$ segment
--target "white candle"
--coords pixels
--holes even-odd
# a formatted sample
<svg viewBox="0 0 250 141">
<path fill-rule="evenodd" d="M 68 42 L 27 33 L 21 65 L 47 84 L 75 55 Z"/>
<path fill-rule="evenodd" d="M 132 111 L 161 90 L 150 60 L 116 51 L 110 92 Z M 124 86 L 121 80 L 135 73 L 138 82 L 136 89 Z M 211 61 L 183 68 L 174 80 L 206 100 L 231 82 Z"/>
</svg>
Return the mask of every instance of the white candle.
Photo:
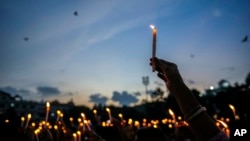
<svg viewBox="0 0 250 141">
<path fill-rule="evenodd" d="M 106 108 L 107 113 L 108 112 L 110 123 L 112 122 L 112 118 L 110 109 L 108 108 Z"/>
<path fill-rule="evenodd" d="M 77 131 L 78 139 L 78 141 L 81 141 L 81 131 Z"/>
<path fill-rule="evenodd" d="M 22 128 L 25 120 L 25 118 L 23 117 L 21 117 L 21 126 Z"/>
<path fill-rule="evenodd" d="M 169 110 L 168 109 L 169 113 L 172 117 L 174 123 L 176 123 L 176 120 L 174 112 L 170 109 Z"/>
<path fill-rule="evenodd" d="M 38 134 L 39 130 L 35 130 L 34 133 L 35 133 L 36 141 L 40 141 L 39 140 Z"/>
<path fill-rule="evenodd" d="M 46 102 L 46 116 L 45 121 L 47 122 L 48 121 L 48 117 L 50 108 L 50 103 L 48 102 Z"/>
<path fill-rule="evenodd" d="M 59 121 L 59 119 L 61 115 L 61 111 L 59 110 L 57 110 L 57 117 L 56 121 Z"/>
<path fill-rule="evenodd" d="M 156 42 L 157 30 L 155 26 L 154 25 L 150 25 L 150 26 L 153 30 L 152 35 L 153 35 L 152 50 L 152 58 L 155 58 L 156 56 Z M 154 73 L 155 69 L 155 65 L 153 61 L 152 62 L 152 70 Z"/>
<path fill-rule="evenodd" d="M 25 127 L 26 129 L 28 126 L 29 122 L 31 118 L 31 114 L 29 113 L 27 116 L 27 121 Z"/>
<path fill-rule="evenodd" d="M 91 129 L 89 125 L 87 120 L 82 121 L 84 122 L 84 125 L 86 125 L 88 130 L 91 131 Z"/>
<path fill-rule="evenodd" d="M 77 134 L 75 133 L 73 133 L 73 140 L 76 141 L 77 141 Z"/>
</svg>

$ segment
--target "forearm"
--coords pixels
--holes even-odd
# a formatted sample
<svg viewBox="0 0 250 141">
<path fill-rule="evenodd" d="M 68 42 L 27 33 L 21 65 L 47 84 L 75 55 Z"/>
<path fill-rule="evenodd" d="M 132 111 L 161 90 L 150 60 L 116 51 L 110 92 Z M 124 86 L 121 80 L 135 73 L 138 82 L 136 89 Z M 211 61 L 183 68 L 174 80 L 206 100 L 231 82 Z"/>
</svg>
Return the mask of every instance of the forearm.
<svg viewBox="0 0 250 141">
<path fill-rule="evenodd" d="M 210 138 L 220 131 L 218 127 L 216 126 L 214 122 L 209 116 L 206 112 L 202 112 L 202 113 L 195 117 L 191 120 L 188 123 L 190 127 L 199 140 L 206 140 Z M 188 114 L 199 105 L 201 105 L 199 103 L 190 90 L 184 83 L 180 83 L 179 85 L 175 85 L 175 88 L 172 88 L 171 93 L 173 93 L 182 112 L 185 117 Z"/>
</svg>

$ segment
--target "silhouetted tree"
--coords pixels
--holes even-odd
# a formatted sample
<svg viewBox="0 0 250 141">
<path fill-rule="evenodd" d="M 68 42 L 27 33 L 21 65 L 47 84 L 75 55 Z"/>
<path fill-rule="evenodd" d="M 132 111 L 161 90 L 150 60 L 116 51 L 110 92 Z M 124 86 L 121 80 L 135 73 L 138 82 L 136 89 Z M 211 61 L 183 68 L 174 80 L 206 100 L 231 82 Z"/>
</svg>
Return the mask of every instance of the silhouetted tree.
<svg viewBox="0 0 250 141">
<path fill-rule="evenodd" d="M 250 86 L 250 71 L 247 75 L 246 79 L 245 80 L 246 85 L 249 86 Z"/>
<path fill-rule="evenodd" d="M 152 93 L 151 95 L 152 101 L 162 101 L 163 99 L 164 91 L 160 89 L 162 88 L 157 87 L 159 88 L 155 88 L 157 89 L 153 92 Z"/>
</svg>

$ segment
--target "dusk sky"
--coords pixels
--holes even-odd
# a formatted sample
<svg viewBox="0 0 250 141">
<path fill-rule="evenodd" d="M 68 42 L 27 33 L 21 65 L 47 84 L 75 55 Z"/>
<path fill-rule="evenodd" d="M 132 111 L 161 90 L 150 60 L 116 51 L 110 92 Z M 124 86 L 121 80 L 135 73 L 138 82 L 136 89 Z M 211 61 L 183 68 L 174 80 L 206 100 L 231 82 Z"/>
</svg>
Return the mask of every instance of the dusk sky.
<svg viewBox="0 0 250 141">
<path fill-rule="evenodd" d="M 0 0 L 0 89 L 8 92 L 13 95 L 18 94 L 26 100 L 44 101 L 57 99 L 61 102 L 68 102 L 71 98 L 78 105 L 92 106 L 96 102 L 118 105 L 129 105 L 138 104 L 145 95 L 145 87 L 142 82 L 142 76 L 149 76 L 149 90 L 153 90 L 159 86 L 166 91 L 163 83 L 152 70 L 149 64 L 152 50 L 152 29 L 148 26 L 153 23 L 158 30 L 157 37 L 157 46 L 156 57 L 176 63 L 188 87 L 197 89 L 202 92 L 212 85 L 216 86 L 221 79 L 227 79 L 232 85 L 236 82 L 245 84 L 245 79 L 250 70 L 250 42 L 241 42 L 246 35 L 250 35 L 250 0 L 124 0 Z"/>
</svg>

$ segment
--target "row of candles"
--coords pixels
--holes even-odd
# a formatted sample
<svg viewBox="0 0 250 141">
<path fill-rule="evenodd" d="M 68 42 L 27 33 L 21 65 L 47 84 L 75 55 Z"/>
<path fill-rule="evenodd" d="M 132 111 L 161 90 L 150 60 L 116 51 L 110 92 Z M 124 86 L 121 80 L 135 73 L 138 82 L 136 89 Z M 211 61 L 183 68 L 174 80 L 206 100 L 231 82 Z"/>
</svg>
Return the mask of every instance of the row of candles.
<svg viewBox="0 0 250 141">
<path fill-rule="evenodd" d="M 157 128 L 160 122 L 159 120 L 152 120 L 148 122 L 147 119 L 143 119 L 142 124 L 141 122 L 137 120 L 133 121 L 130 117 L 127 121 L 123 119 L 123 117 L 122 113 L 117 114 L 120 118 L 120 120 L 122 125 L 127 125 L 132 126 L 137 128 L 144 127 L 152 127 Z M 77 119 L 79 124 L 78 131 L 72 134 L 72 135 L 75 141 L 79 140 L 81 133 L 87 130 L 91 131 L 91 121 L 87 119 L 84 113 L 81 113 L 81 117 Z M 166 118 L 161 120 L 162 125 L 163 124 L 168 124 L 169 129 L 170 128 L 175 128 L 176 125 L 181 122 L 187 124 L 185 125 L 189 125 L 183 121 L 181 116 L 177 116 L 177 119 L 174 113 L 171 109 L 168 109 L 169 114 L 171 115 L 171 119 Z M 34 131 L 35 137 L 36 135 L 36 140 L 39 140 L 38 135 L 42 129 L 42 127 L 46 127 L 51 130 L 52 126 L 49 122 L 48 120 L 50 109 L 50 104 L 48 101 L 46 104 L 46 111 L 45 120 L 41 122 L 40 121 L 38 128 Z M 227 118 L 223 118 L 223 117 L 219 119 L 218 120 L 217 115 L 214 115 L 214 119 L 216 119 L 216 125 L 222 129 L 229 137 L 230 135 L 230 131 L 228 125 L 231 119 Z M 109 118 L 108 122 L 103 121 L 100 125 L 104 127 L 109 126 L 113 126 L 112 123 L 112 116 L 110 108 L 106 108 L 107 113 Z M 21 126 L 25 128 L 25 129 L 29 127 L 29 123 L 32 117 L 31 113 L 28 113 L 27 115 L 26 124 L 25 121 L 25 117 L 21 117 Z M 235 120 L 238 120 L 239 118 L 233 105 L 229 103 L 229 107 L 232 111 L 234 115 Z M 63 113 L 59 110 L 57 110 L 57 116 L 56 121 L 60 123 L 62 123 L 58 121 L 61 121 L 63 117 Z M 97 110 L 93 110 L 95 117 L 97 117 Z M 73 120 L 74 120 L 71 116 L 69 119 L 73 126 Z M 58 126 L 54 124 L 54 129 L 58 131 Z M 30 125 L 35 128 L 35 123 L 34 122 Z M 65 127 L 63 127 L 63 132 L 67 132 Z"/>
</svg>

